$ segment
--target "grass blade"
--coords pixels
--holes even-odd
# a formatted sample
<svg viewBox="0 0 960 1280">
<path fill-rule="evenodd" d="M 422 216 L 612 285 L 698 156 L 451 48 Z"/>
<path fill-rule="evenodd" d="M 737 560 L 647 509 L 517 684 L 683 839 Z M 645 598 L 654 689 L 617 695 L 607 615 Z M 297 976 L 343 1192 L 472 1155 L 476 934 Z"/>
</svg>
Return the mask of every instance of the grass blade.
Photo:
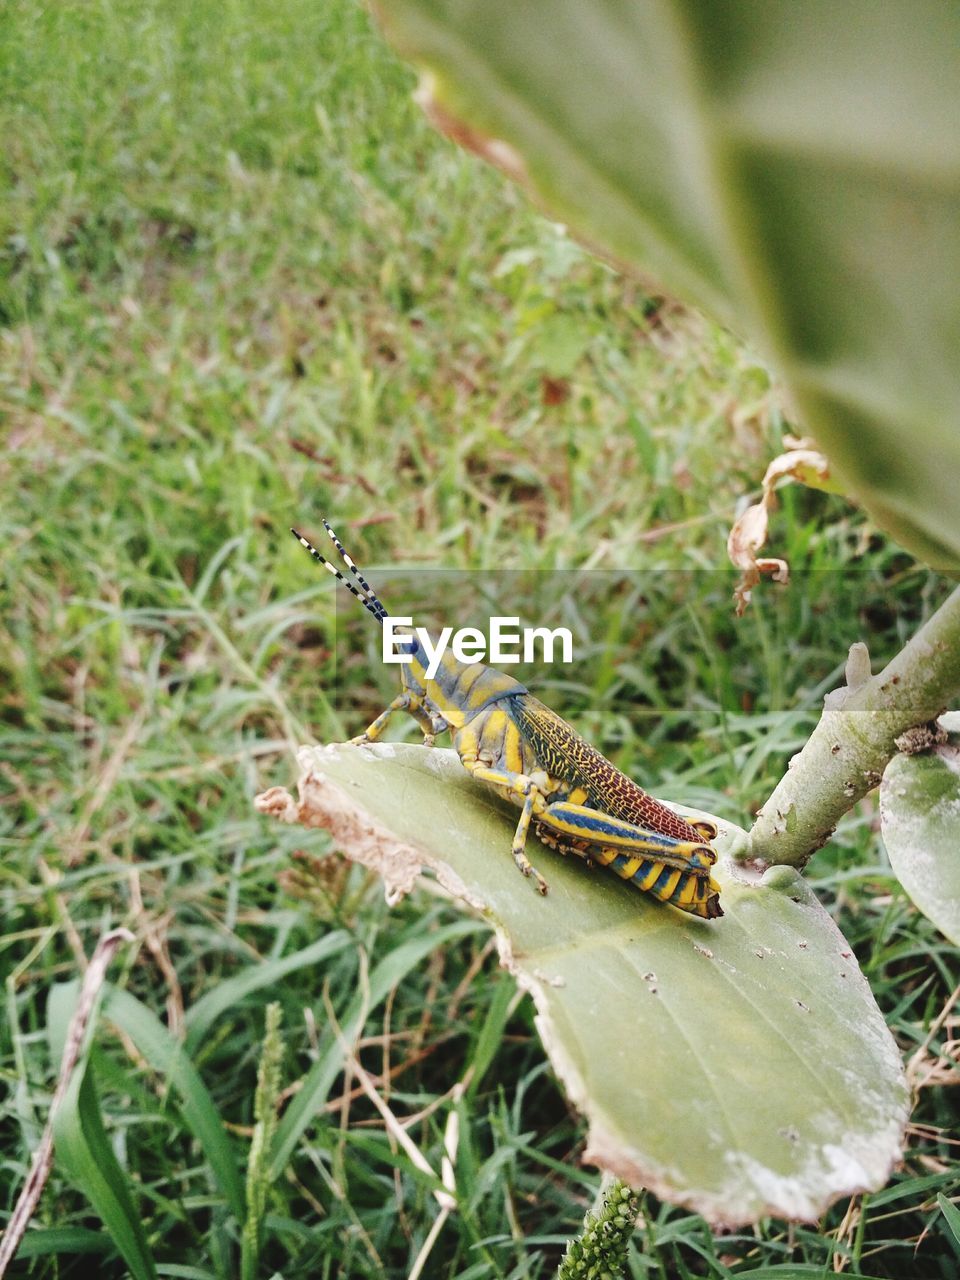
<svg viewBox="0 0 960 1280">
<path fill-rule="evenodd" d="M 28 1231 L 19 1245 L 17 1257 L 20 1261 L 29 1258 L 61 1254 L 73 1255 L 84 1254 L 105 1254 L 114 1252 L 112 1244 L 103 1233 L 80 1227 L 54 1227 Z"/>
<path fill-rule="evenodd" d="M 232 1212 L 242 1221 L 244 1214 L 244 1195 L 235 1152 L 210 1095 L 183 1045 L 173 1038 L 156 1016 L 143 1004 L 127 992 L 113 989 L 105 997 L 103 1014 L 129 1035 L 152 1068 L 165 1078 L 178 1096 L 184 1121 L 201 1145 L 214 1176 Z"/>
<path fill-rule="evenodd" d="M 186 1012 L 185 1022 L 187 1029 L 186 1046 L 191 1058 L 212 1024 L 221 1013 L 255 991 L 271 987 L 296 970 L 315 964 L 344 949 L 351 941 L 350 935 L 343 929 L 329 934 L 299 951 L 287 956 L 252 965 L 233 977 L 219 983 L 203 996 Z"/>
<path fill-rule="evenodd" d="M 951 1233 L 956 1243 L 960 1246 L 960 1211 L 944 1194 L 938 1193 L 937 1201 Z"/>
<path fill-rule="evenodd" d="M 129 1268 L 134 1280 L 155 1280 L 156 1272 L 139 1216 L 129 1192 L 126 1179 L 115 1157 L 103 1124 L 99 1102 L 89 1061 L 85 1059 L 79 1066 L 54 1117 L 53 1128 L 57 1160 L 70 1179 L 90 1201 Z"/>
<path fill-rule="evenodd" d="M 459 921 L 429 934 L 416 937 L 397 946 L 371 973 L 366 1001 L 359 994 L 352 1003 L 343 1024 L 343 1035 L 348 1042 L 356 1036 L 364 1011 L 368 1014 L 384 1000 L 389 992 L 427 955 L 437 947 L 485 927 L 475 921 Z M 342 1066 L 343 1051 L 337 1039 L 331 1035 L 326 1039 L 322 1052 L 305 1077 L 301 1088 L 285 1113 L 278 1127 L 272 1157 L 270 1176 L 274 1180 L 282 1173 L 298 1141 L 327 1099 L 331 1087 Z"/>
</svg>

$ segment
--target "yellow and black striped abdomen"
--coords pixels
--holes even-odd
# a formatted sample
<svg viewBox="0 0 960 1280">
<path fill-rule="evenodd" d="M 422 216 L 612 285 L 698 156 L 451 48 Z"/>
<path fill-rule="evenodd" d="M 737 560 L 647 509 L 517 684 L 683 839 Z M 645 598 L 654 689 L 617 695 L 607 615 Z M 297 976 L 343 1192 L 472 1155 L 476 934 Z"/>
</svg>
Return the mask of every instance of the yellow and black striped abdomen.
<svg viewBox="0 0 960 1280">
<path fill-rule="evenodd" d="M 590 851 L 589 857 L 658 899 L 682 910 L 708 919 L 722 916 L 723 912 L 719 902 L 719 886 L 710 876 L 698 871 L 688 871 L 667 867 L 655 860 L 631 856 L 620 850 L 601 848 Z"/>
<path fill-rule="evenodd" d="M 557 839 L 546 824 L 536 823 L 537 836 L 546 844 L 564 854 L 572 853 L 610 870 L 660 900 L 688 913 L 707 919 L 713 919 L 724 915 L 719 901 L 720 887 L 704 870 L 684 870 L 665 866 L 654 859 L 634 855 L 621 849 L 592 845 L 582 841 L 567 842 Z"/>
</svg>

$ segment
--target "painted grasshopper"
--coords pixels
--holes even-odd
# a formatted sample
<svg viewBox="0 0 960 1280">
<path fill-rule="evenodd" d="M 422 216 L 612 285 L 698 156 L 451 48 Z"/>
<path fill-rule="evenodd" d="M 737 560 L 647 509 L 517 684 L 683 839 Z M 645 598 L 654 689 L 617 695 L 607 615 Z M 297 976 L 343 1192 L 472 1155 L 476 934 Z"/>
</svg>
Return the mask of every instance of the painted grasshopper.
<svg viewBox="0 0 960 1280">
<path fill-rule="evenodd" d="M 455 748 L 467 773 L 522 809 L 512 844 L 512 856 L 523 875 L 533 877 L 542 895 L 548 884 L 525 855 L 526 838 L 531 825 L 541 841 L 564 854 L 571 853 L 606 867 L 662 901 L 707 920 L 721 916 L 718 886 L 709 873 L 717 857 L 709 842 L 718 834 L 715 825 L 706 821 L 687 822 L 644 791 L 511 676 L 482 663 L 462 663 L 446 650 L 433 678 L 427 678 L 428 658 L 413 628 L 394 628 L 411 660 L 401 666 L 402 691 L 353 743 L 375 742 L 398 711 L 410 713 L 423 731 L 425 745 L 432 746 L 437 735 L 450 729 Z M 388 613 L 327 522 L 322 522 L 349 572 L 347 577 L 294 529 L 290 531 L 309 552 L 352 593 L 382 626 Z"/>
</svg>

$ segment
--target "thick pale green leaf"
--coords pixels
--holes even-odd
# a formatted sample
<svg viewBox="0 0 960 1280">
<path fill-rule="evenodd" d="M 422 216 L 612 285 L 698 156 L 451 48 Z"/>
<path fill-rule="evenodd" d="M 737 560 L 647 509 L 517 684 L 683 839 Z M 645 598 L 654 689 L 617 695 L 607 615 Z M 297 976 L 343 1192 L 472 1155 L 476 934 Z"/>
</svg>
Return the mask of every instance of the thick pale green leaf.
<svg viewBox="0 0 960 1280">
<path fill-rule="evenodd" d="M 881 1186 L 899 1152 L 907 1099 L 898 1052 L 844 939 L 795 871 L 777 867 L 753 883 L 734 871 L 728 857 L 745 836 L 726 825 L 720 839 L 724 919 L 706 923 L 667 908 L 614 877 L 530 843 L 531 856 L 551 885 L 544 899 L 518 874 L 509 852 L 518 813 L 466 776 L 454 752 L 394 745 L 303 749 L 300 805 L 279 788 L 264 794 L 257 805 L 283 819 L 330 826 L 337 844 L 351 856 L 382 871 L 392 894 L 411 888 L 422 865 L 497 928 L 503 961 L 534 997 L 543 1042 L 568 1092 L 590 1121 L 588 1159 L 724 1223 L 750 1221 L 765 1214 L 811 1219 L 839 1195 Z"/>
<path fill-rule="evenodd" d="M 384 27 L 399 49 L 428 71 L 422 94 L 442 126 L 528 184 L 541 204 L 624 265 L 637 267 L 751 335 L 780 367 L 805 423 L 854 495 L 910 549 L 934 565 L 960 564 L 960 511 L 954 478 L 960 473 L 960 292 L 960 6 L 936 0 L 703 0 L 555 0 L 548 6 L 528 0 L 378 0 Z"/>
<path fill-rule="evenodd" d="M 897 754 L 886 767 L 880 787 L 881 835 L 894 871 L 913 903 L 952 941 L 960 946 L 960 737 L 951 735 L 949 742 L 937 748 L 912 755 Z"/>
</svg>

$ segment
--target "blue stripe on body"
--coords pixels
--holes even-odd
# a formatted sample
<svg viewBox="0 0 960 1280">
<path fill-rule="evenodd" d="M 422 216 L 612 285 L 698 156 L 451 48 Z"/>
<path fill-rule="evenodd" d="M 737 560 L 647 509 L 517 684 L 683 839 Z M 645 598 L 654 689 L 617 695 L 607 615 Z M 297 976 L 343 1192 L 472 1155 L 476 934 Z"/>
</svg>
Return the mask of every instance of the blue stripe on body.
<svg viewBox="0 0 960 1280">
<path fill-rule="evenodd" d="M 688 873 L 682 872 L 679 880 L 673 892 L 668 900 L 671 903 L 676 903 L 679 899 L 682 893 L 686 889 L 688 882 Z"/>
<path fill-rule="evenodd" d="M 654 883 L 651 887 L 651 892 L 656 893 L 662 893 L 670 879 L 676 872 L 676 868 L 665 867 Z"/>
<path fill-rule="evenodd" d="M 561 816 L 561 820 L 576 828 L 580 832 L 584 833 L 588 832 L 621 840 L 629 838 L 629 832 L 625 832 L 622 825 L 615 825 L 597 811 L 597 816 L 593 817 L 588 814 Z M 675 856 L 677 850 L 690 845 L 691 841 L 682 841 L 670 836 L 649 829 L 636 827 L 638 831 L 642 831 L 644 843 L 655 859 L 656 851 Z M 701 860 L 697 853 L 689 856 L 691 866 L 705 867 L 711 864 Z"/>
<path fill-rule="evenodd" d="M 655 861 L 654 859 L 643 858 L 640 864 L 632 879 L 639 884 L 649 875 L 651 868 Z"/>
</svg>

